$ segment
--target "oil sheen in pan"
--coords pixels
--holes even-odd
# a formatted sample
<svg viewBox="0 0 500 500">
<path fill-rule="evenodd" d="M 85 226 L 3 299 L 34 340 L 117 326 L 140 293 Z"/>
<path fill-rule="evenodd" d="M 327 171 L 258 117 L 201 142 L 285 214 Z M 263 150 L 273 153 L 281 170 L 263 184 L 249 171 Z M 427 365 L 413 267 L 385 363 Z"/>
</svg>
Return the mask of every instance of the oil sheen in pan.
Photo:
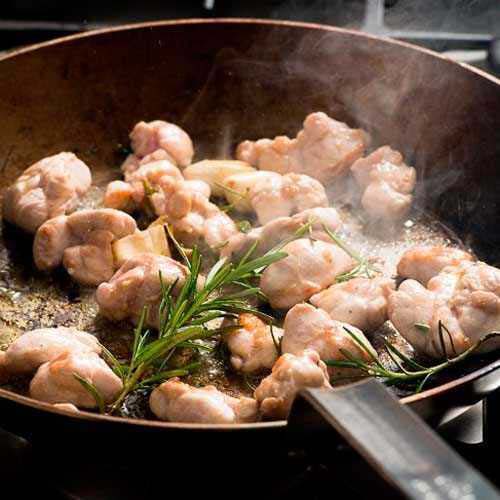
<svg viewBox="0 0 500 500">
<path fill-rule="evenodd" d="M 114 323 L 106 320 L 98 315 L 98 309 L 94 299 L 94 289 L 83 288 L 72 282 L 62 269 L 47 275 L 36 270 L 31 257 L 32 238 L 13 227 L 3 223 L 0 237 L 0 348 L 5 349 L 17 336 L 26 331 L 41 327 L 72 326 L 96 335 L 104 345 L 120 358 L 127 358 L 133 327 L 127 323 Z M 375 237 L 362 230 L 363 223 L 347 209 L 340 209 L 345 223 L 342 238 L 363 256 L 372 258 L 385 275 L 394 276 L 397 262 L 406 249 L 421 244 L 436 245 L 463 246 L 451 231 L 430 216 L 414 210 L 399 229 L 381 239 L 379 232 Z M 220 346 L 212 352 L 201 355 L 202 367 L 197 373 L 190 376 L 188 381 L 196 385 L 212 384 L 229 393 L 250 395 L 254 385 L 258 384 L 259 378 L 244 378 L 232 372 L 227 366 L 227 354 Z M 387 324 L 371 336 L 371 340 L 381 355 L 383 362 L 388 362 L 382 348 L 384 337 L 411 356 L 411 347 Z M 123 412 L 128 416 L 148 417 L 146 394 L 134 394 Z M 26 394 L 28 380 L 19 379 L 6 387 Z M 94 207 L 99 205 L 99 192 L 92 192 L 85 205 Z M 180 352 L 179 364 L 186 353 Z"/>
</svg>

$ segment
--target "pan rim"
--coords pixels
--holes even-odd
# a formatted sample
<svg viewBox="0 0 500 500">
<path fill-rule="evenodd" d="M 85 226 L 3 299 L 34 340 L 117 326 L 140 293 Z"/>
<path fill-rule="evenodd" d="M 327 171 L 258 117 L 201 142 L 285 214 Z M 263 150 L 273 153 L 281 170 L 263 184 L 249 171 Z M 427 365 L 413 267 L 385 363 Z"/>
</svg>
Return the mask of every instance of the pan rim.
<svg viewBox="0 0 500 500">
<path fill-rule="evenodd" d="M 235 25 L 244 24 L 283 26 L 305 29 L 315 29 L 333 33 L 345 34 L 370 39 L 374 41 L 395 45 L 420 52 L 461 68 L 500 86 L 500 79 L 466 63 L 460 63 L 429 49 L 406 42 L 355 30 L 307 22 L 246 18 L 218 18 L 208 19 L 194 18 L 192 19 L 162 20 L 158 21 L 134 23 L 97 29 L 62 37 L 16 49 L 10 50 L 0 56 L 0 63 L 9 59 L 66 42 L 117 32 L 145 29 L 167 26 L 229 24 Z M 103 415 L 86 411 L 75 412 L 55 407 L 51 404 L 43 402 L 0 388 L 0 398 L 39 410 L 63 416 L 81 420 L 115 423 L 137 427 L 195 430 L 203 431 L 224 432 L 238 430 L 252 430 L 285 428 L 287 424 L 286 420 L 240 424 L 203 424 L 177 423 Z M 418 394 L 399 399 L 402 404 L 409 405 L 447 393 L 492 372 L 500 367 L 500 358 L 464 376 Z"/>
<path fill-rule="evenodd" d="M 30 397 L 21 395 L 0 387 L 0 397 L 31 408 L 70 417 L 81 420 L 94 421 L 103 421 L 113 423 L 119 423 L 138 427 L 143 426 L 154 428 L 193 430 L 209 430 L 219 432 L 235 430 L 246 430 L 286 428 L 287 424 L 286 420 L 256 422 L 252 423 L 228 424 L 212 424 L 168 422 L 163 421 L 104 415 L 83 410 L 76 412 L 56 407 L 52 404 L 36 400 Z M 464 376 L 420 393 L 404 397 L 399 399 L 400 403 L 410 406 L 423 400 L 430 399 L 434 396 L 443 395 L 484 376 L 500 368 L 500 358 Z"/>
<path fill-rule="evenodd" d="M 8 50 L 6 54 L 0 56 L 0 63 L 13 57 L 62 43 L 110 33 L 166 26 L 186 25 L 235 24 L 259 24 L 279 26 L 286 26 L 307 29 L 315 29 L 337 33 L 349 34 L 355 36 L 363 37 L 377 41 L 400 46 L 415 50 L 470 71 L 500 86 L 500 79 L 486 72 L 467 63 L 458 62 L 430 49 L 407 42 L 390 38 L 391 37 L 362 32 L 358 30 L 326 25 L 317 23 L 283 20 L 275 20 L 255 18 L 228 18 L 222 17 L 209 19 L 199 18 L 150 21 L 126 24 L 90 30 L 80 33 L 56 38 L 43 42 L 16 49 Z"/>
</svg>

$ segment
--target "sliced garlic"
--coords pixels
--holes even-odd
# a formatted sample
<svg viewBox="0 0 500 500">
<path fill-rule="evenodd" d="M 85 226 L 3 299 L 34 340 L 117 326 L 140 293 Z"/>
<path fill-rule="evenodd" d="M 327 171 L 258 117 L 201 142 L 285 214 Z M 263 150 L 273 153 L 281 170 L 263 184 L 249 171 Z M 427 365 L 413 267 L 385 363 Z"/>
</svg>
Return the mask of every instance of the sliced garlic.
<svg viewBox="0 0 500 500">
<path fill-rule="evenodd" d="M 182 171 L 186 180 L 201 180 L 209 184 L 212 192 L 216 196 L 223 196 L 225 189 L 222 187 L 225 183 L 226 178 L 235 174 L 246 172 L 252 172 L 256 170 L 246 162 L 234 160 L 203 160 L 189 166 Z"/>
<path fill-rule="evenodd" d="M 115 266 L 119 267 L 127 260 L 141 253 L 152 253 L 160 255 L 170 256 L 170 251 L 167 239 L 163 225 L 157 225 L 148 227 L 147 229 L 127 236 L 118 240 L 113 243 L 113 251 Z"/>
</svg>

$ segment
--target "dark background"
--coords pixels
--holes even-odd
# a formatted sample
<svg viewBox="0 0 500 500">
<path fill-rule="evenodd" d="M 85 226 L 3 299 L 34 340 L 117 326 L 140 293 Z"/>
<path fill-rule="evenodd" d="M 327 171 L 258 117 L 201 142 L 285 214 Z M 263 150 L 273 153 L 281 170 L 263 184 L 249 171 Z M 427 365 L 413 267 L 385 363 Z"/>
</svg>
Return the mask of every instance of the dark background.
<svg viewBox="0 0 500 500">
<path fill-rule="evenodd" d="M 173 443 L 169 450 L 152 450 L 149 457 L 130 457 L 131 468 L 126 470 L 113 469 L 113 453 L 103 444 L 97 455 L 109 455 L 108 465 L 96 467 L 90 461 L 83 465 L 78 462 L 78 449 L 73 457 L 67 457 L 67 466 L 63 469 L 53 467 L 49 456 L 26 443 L 0 430 L 0 465 L 3 479 L 0 491 L 0 498 L 32 498 L 102 500 L 146 498 L 192 497 L 302 499 L 346 498 L 353 499 L 391 499 L 393 495 L 348 448 L 325 442 L 296 449 L 284 443 L 283 450 L 266 450 L 266 443 L 262 443 L 262 455 L 254 457 L 237 448 L 223 451 L 216 459 L 198 446 L 195 439 L 188 443 Z M 307 21 L 372 31 L 365 18 L 367 3 L 374 4 L 376 0 L 178 0 L 141 0 L 56 2 L 52 0 L 0 0 L 0 51 L 88 29 L 141 21 L 184 18 L 247 17 Z M 416 30 L 426 35 L 420 43 L 441 51 L 458 49 L 462 51 L 457 57 L 472 58 L 474 63 L 490 71 L 495 69 L 485 61 L 490 44 L 485 39 L 500 36 L 500 0 L 391 0 L 385 2 L 385 28 L 392 30 Z M 483 440 L 482 404 L 440 429 L 441 434 L 467 459 L 499 485 L 500 481 L 496 462 L 488 457 L 500 444 L 499 424 L 500 398 L 490 400 L 490 435 Z M 193 451 L 187 462 L 178 460 L 179 448 Z M 469 35 L 486 35 L 480 44 Z"/>
</svg>

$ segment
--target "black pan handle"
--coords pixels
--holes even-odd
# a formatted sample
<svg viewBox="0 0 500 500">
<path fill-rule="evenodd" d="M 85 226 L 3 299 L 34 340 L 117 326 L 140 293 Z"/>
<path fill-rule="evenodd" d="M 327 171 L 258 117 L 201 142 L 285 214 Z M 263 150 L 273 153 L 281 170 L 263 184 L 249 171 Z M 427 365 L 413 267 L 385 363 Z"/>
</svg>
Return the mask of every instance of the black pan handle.
<svg viewBox="0 0 500 500">
<path fill-rule="evenodd" d="M 332 425 L 347 442 L 387 481 L 409 499 L 489 500 L 500 499 L 500 495 L 493 485 L 449 447 L 436 433 L 413 412 L 399 401 L 388 389 L 375 379 L 366 379 L 357 383 L 334 389 L 325 389 L 313 388 L 302 390 L 301 395 L 328 423 Z"/>
</svg>

